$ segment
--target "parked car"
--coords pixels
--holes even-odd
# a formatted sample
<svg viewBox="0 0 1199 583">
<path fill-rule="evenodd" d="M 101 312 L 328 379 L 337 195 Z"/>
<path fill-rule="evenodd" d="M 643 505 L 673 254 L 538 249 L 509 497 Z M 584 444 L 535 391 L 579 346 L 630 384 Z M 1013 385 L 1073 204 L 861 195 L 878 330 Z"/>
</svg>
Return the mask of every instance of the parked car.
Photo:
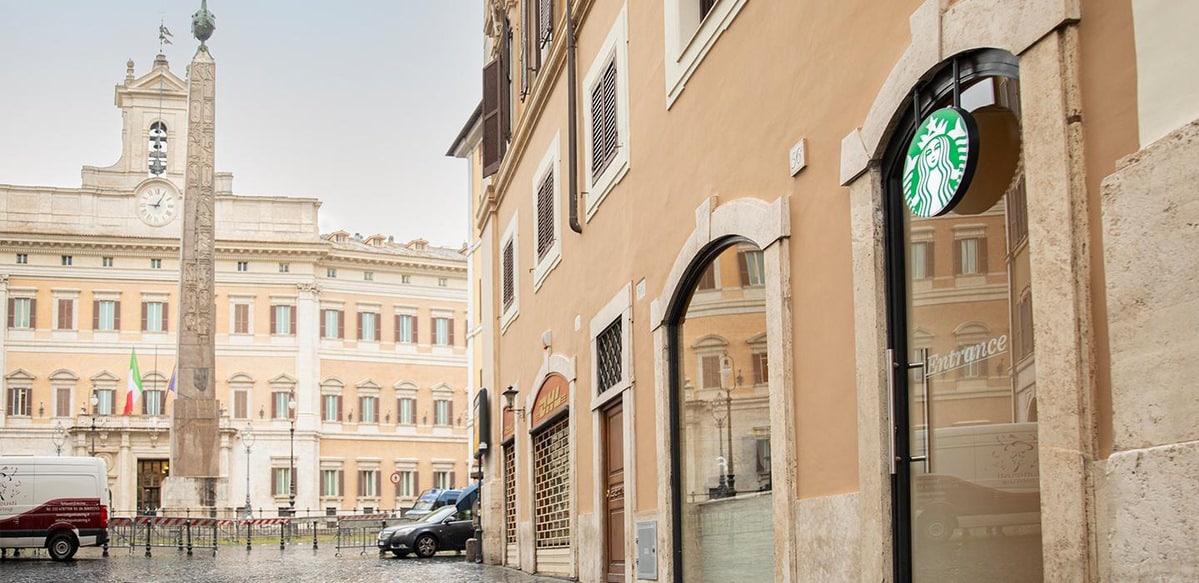
<svg viewBox="0 0 1199 583">
<path fill-rule="evenodd" d="M 453 506 L 458 500 L 462 491 L 455 489 L 446 489 L 430 488 L 421 493 L 413 507 L 405 512 L 402 517 L 406 519 L 418 519 L 428 514 L 437 509 L 448 505 Z"/>
<path fill-rule="evenodd" d="M 427 558 L 442 550 L 450 550 L 461 551 L 465 549 L 467 539 L 473 535 L 472 511 L 468 508 L 463 510 L 454 505 L 448 505 L 435 510 L 414 522 L 386 527 L 377 536 L 377 546 L 382 551 L 390 551 L 398 557 L 403 557 L 411 553 Z"/>
</svg>

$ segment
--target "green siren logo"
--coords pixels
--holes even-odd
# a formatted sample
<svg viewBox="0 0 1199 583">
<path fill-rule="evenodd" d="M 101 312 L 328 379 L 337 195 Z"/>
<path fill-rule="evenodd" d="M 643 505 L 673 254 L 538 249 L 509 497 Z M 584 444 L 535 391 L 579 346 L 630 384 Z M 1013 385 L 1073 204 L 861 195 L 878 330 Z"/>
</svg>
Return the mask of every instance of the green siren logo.
<svg viewBox="0 0 1199 583">
<path fill-rule="evenodd" d="M 977 162 L 978 152 L 978 135 L 975 122 L 968 112 L 958 108 L 948 107 L 934 111 L 918 126 L 909 147 L 903 173 L 903 192 L 907 205 L 915 215 L 922 217 L 938 216 L 952 209 L 968 189 Z"/>
</svg>

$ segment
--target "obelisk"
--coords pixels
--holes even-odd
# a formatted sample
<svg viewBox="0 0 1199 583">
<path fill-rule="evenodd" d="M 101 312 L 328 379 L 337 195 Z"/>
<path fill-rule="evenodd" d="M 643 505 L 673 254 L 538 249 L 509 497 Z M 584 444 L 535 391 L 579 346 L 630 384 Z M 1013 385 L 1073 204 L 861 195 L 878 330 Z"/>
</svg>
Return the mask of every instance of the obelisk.
<svg viewBox="0 0 1199 583">
<path fill-rule="evenodd" d="M 174 403 L 169 474 L 163 486 L 163 506 L 168 510 L 213 510 L 225 498 L 226 481 L 220 475 L 219 408 L 215 393 L 215 305 L 214 282 L 215 218 L 214 160 L 215 112 L 215 63 L 205 44 L 215 28 L 214 18 L 202 0 L 201 9 L 192 16 L 192 30 L 200 45 L 190 65 L 188 80 L 188 124 L 183 224 L 181 246 L 179 306 L 181 314 L 177 350 L 177 396 Z"/>
</svg>

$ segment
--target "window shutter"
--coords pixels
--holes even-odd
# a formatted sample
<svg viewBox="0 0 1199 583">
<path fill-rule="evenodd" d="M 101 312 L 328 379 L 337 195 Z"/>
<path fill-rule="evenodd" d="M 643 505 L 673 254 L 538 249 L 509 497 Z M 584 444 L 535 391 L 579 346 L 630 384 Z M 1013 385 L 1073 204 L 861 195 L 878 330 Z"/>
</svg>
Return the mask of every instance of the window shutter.
<svg viewBox="0 0 1199 583">
<path fill-rule="evenodd" d="M 502 306 L 503 310 L 507 310 L 514 302 L 514 242 L 510 239 L 505 245 L 503 249 L 502 264 Z"/>
<path fill-rule="evenodd" d="M 148 303 L 144 301 L 141 304 L 141 331 L 147 331 L 148 317 Z"/>
<path fill-rule="evenodd" d="M 529 91 L 531 73 L 536 70 L 534 51 L 532 49 L 532 36 L 531 32 L 533 25 L 532 2 L 525 2 L 522 7 L 521 18 L 521 52 L 520 64 L 521 72 L 521 89 L 520 93 L 522 101 Z"/>
<path fill-rule="evenodd" d="M 320 400 L 321 404 L 321 420 L 328 420 L 327 404 L 327 400 L 323 395 Z"/>
<path fill-rule="evenodd" d="M 14 326 L 15 314 L 15 298 L 8 298 L 8 327 L 12 328 Z"/>
<path fill-rule="evenodd" d="M 277 306 L 271 306 L 270 313 L 270 334 L 278 334 L 277 317 Z"/>
<path fill-rule="evenodd" d="M 553 195 L 554 173 L 551 169 L 546 175 L 539 187 L 537 195 L 537 256 L 539 261 L 545 257 L 555 242 L 554 223 L 555 213 Z"/>
<path fill-rule="evenodd" d="M 739 271 L 741 286 L 745 287 L 750 285 L 748 261 L 747 254 L 743 252 L 739 252 L 737 256 L 738 256 Z"/>
<path fill-rule="evenodd" d="M 268 483 L 271 484 L 271 488 L 272 494 L 277 495 L 279 494 L 278 490 L 279 486 L 277 482 L 275 472 L 275 468 L 271 467 L 268 467 Z"/>
<path fill-rule="evenodd" d="M 377 469 L 374 473 L 375 483 L 375 487 L 374 492 L 375 496 L 381 496 L 381 490 L 382 492 L 381 483 L 381 471 Z"/>
<path fill-rule="evenodd" d="M 69 329 L 68 323 L 70 319 L 68 300 L 60 298 L 57 301 L 57 320 L 54 327 L 59 330 Z"/>
<path fill-rule="evenodd" d="M 338 482 L 337 491 L 334 495 L 340 497 L 344 491 L 344 470 L 337 470 L 337 474 Z"/>
<path fill-rule="evenodd" d="M 931 241 L 926 242 L 925 273 L 927 278 L 931 279 L 935 277 L 936 270 L 935 267 L 936 262 L 935 247 L 935 243 Z"/>
<path fill-rule="evenodd" d="M 36 319 L 37 313 L 37 299 L 33 297 L 30 301 L 30 329 L 37 329 Z"/>
<path fill-rule="evenodd" d="M 361 312 L 356 312 L 357 326 L 357 340 L 363 340 L 364 336 L 364 316 L 365 314 Z"/>
<path fill-rule="evenodd" d="M 93 300 L 93 321 L 92 330 L 99 330 L 100 326 L 99 324 L 100 316 L 100 302 L 97 300 Z"/>
<path fill-rule="evenodd" d="M 499 54 L 498 91 L 499 134 L 500 158 L 505 154 L 509 138 L 511 134 L 511 81 L 512 37 L 510 25 L 506 18 L 503 27 L 501 40 L 503 44 Z"/>
<path fill-rule="evenodd" d="M 762 368 L 762 359 L 760 355 L 755 354 L 752 358 L 753 370 L 753 376 L 755 384 L 760 384 L 765 381 Z"/>
<path fill-rule="evenodd" d="M 502 157 L 502 142 L 500 118 L 499 90 L 501 70 L 500 59 L 496 58 L 486 65 L 483 70 L 483 99 L 482 122 L 483 132 L 482 151 L 483 177 L 491 176 L 497 171 Z"/>
<path fill-rule="evenodd" d="M 617 122 L 616 84 L 617 80 L 616 62 L 613 58 L 602 76 L 591 90 L 592 132 L 592 182 L 604 172 L 615 157 L 619 140 Z"/>
<path fill-rule="evenodd" d="M 114 313 L 114 330 L 118 331 L 121 329 L 120 320 L 121 306 L 121 302 L 118 300 L 114 301 L 114 305 L 113 309 Z"/>
<path fill-rule="evenodd" d="M 401 319 L 400 315 L 395 315 L 393 319 L 394 319 L 394 343 L 401 343 L 402 338 L 401 333 Z"/>
<path fill-rule="evenodd" d="M 328 310 L 321 310 L 320 315 L 320 334 L 321 338 L 327 337 L 327 329 L 326 322 L 327 314 Z"/>
<path fill-rule="evenodd" d="M 954 275 L 961 275 L 963 272 L 962 240 L 959 239 L 954 241 L 954 248 L 955 252 L 954 259 L 955 268 Z"/>
<path fill-rule="evenodd" d="M 450 317 L 447 321 L 448 339 L 448 343 L 451 347 L 454 345 L 454 319 Z"/>
<path fill-rule="evenodd" d="M 381 314 L 376 314 L 376 316 L 374 319 L 374 341 L 381 342 Z"/>
<path fill-rule="evenodd" d="M 345 339 L 345 334 L 344 330 L 345 324 L 345 315 L 344 310 L 337 310 L 337 315 L 338 323 L 337 338 L 341 339 Z"/>
<path fill-rule="evenodd" d="M 420 474 L 419 471 L 413 471 L 413 491 L 414 495 L 419 495 L 421 491 L 419 485 L 419 478 Z"/>
<path fill-rule="evenodd" d="M 418 319 L 414 316 L 410 316 L 412 327 L 412 343 L 417 344 L 418 342 Z"/>
<path fill-rule="evenodd" d="M 978 269 L 979 273 L 984 275 L 988 273 L 987 256 L 987 240 L 984 236 L 977 239 L 978 259 Z"/>
<path fill-rule="evenodd" d="M 165 332 L 169 331 L 169 302 L 162 302 L 162 331 Z"/>
<path fill-rule="evenodd" d="M 271 417 L 273 419 L 279 418 L 278 403 L 279 403 L 277 393 L 273 393 L 271 401 L 272 402 Z"/>
<path fill-rule="evenodd" d="M 289 335 L 294 336 L 296 335 L 296 306 L 289 306 L 287 311 L 289 320 Z"/>
<path fill-rule="evenodd" d="M 343 397 L 340 395 L 336 396 L 337 414 L 337 421 L 341 421 L 344 419 L 343 414 Z"/>
<path fill-rule="evenodd" d="M 552 40 L 553 32 L 553 0 L 539 0 L 538 13 L 538 48 L 540 49 L 548 46 Z"/>
</svg>

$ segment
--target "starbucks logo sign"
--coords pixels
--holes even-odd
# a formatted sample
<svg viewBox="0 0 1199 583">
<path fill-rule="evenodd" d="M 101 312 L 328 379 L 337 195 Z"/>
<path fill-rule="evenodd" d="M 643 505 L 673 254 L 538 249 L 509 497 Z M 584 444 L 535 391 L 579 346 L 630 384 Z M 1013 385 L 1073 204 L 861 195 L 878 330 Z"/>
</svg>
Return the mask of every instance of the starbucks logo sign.
<svg viewBox="0 0 1199 583">
<path fill-rule="evenodd" d="M 910 144 L 903 171 L 903 191 L 906 203 L 915 215 L 923 217 L 939 216 L 952 209 L 968 189 L 978 159 L 978 130 L 972 117 L 967 111 L 954 107 L 947 107 L 932 112 L 918 127 Z"/>
</svg>

